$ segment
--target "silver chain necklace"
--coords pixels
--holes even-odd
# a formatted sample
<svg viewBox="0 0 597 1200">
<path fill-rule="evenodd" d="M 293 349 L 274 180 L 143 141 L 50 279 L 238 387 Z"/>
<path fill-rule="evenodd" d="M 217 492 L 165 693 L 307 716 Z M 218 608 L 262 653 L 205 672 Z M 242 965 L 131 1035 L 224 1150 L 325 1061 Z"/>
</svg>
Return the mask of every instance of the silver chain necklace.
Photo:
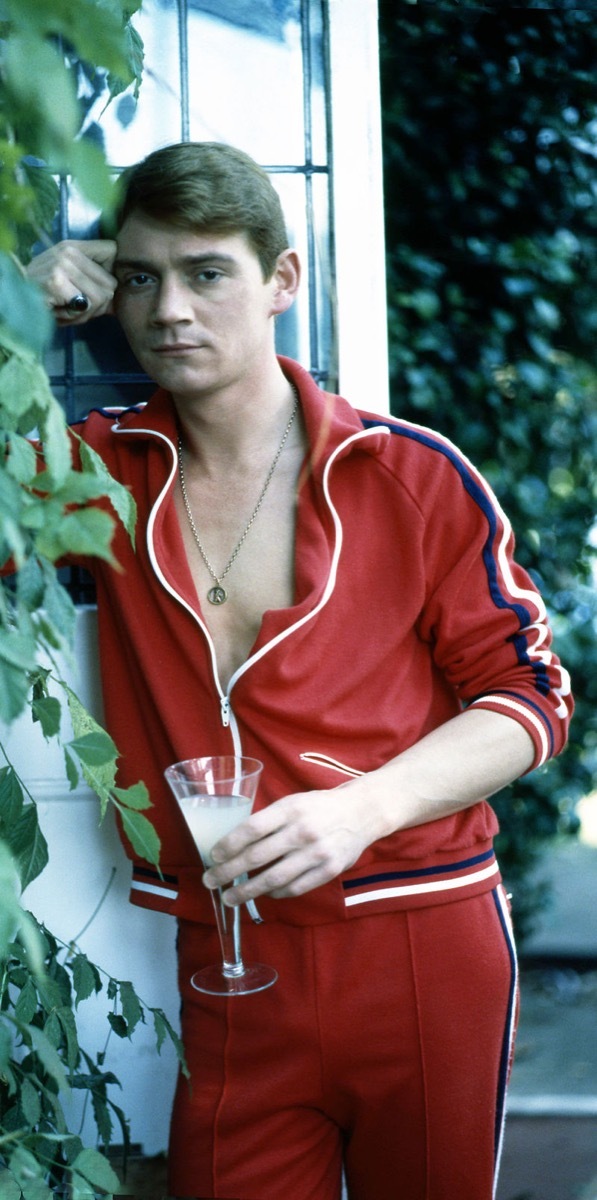
<svg viewBox="0 0 597 1200">
<path fill-rule="evenodd" d="M 182 496 L 189 523 L 202 559 L 214 581 L 214 585 L 207 591 L 207 598 L 212 605 L 220 606 L 227 601 L 228 594 L 222 583 L 237 557 L 259 512 L 296 416 L 300 404 L 296 396 L 294 407 L 280 443 L 268 472 L 255 508 L 223 571 L 218 575 L 211 564 L 202 544 L 195 523 L 188 498 L 183 464 L 182 439 L 178 438 L 178 454 L 179 476 Z"/>
</svg>

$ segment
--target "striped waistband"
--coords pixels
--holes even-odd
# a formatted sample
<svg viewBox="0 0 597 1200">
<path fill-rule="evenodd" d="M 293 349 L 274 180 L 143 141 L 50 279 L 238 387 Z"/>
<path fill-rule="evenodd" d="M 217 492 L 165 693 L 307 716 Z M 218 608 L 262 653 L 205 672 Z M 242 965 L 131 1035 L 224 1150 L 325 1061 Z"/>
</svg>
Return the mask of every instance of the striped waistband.
<svg viewBox="0 0 597 1200">
<path fill-rule="evenodd" d="M 483 848 L 475 854 L 438 864 L 406 867 L 403 861 L 373 863 L 370 867 L 358 866 L 324 886 L 297 898 L 281 901 L 260 897 L 257 906 L 266 920 L 281 920 L 291 924 L 316 924 L 380 912 L 440 904 L 490 891 L 500 880 L 499 868 L 493 848 Z M 202 867 L 171 868 L 161 873 L 148 865 L 133 864 L 130 899 L 135 904 L 192 920 L 212 922 L 211 896 L 202 885 Z"/>
<path fill-rule="evenodd" d="M 438 901 L 441 893 L 462 889 L 473 888 L 500 873 L 494 850 L 490 849 L 480 854 L 450 863 L 407 870 L 396 870 L 380 871 L 343 880 L 344 902 L 347 908 L 358 905 L 391 900 L 431 897 L 435 894 Z"/>
<path fill-rule="evenodd" d="M 136 895 L 142 897 L 147 901 L 165 902 L 171 904 L 178 899 L 179 891 L 178 879 L 176 875 L 166 874 L 162 875 L 154 869 L 134 864 L 131 882 L 131 899 Z"/>
</svg>

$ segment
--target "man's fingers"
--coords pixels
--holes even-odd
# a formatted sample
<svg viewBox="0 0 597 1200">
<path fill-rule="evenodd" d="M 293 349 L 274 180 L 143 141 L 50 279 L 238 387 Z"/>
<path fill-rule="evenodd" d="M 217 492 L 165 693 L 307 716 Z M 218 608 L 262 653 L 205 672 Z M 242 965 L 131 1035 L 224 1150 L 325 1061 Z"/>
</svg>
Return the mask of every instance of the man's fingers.
<svg viewBox="0 0 597 1200">
<path fill-rule="evenodd" d="M 117 247 L 116 241 L 109 239 L 92 239 L 82 243 L 88 256 L 97 263 L 106 266 L 110 271 L 115 258 Z"/>
<path fill-rule="evenodd" d="M 235 906 L 264 895 L 270 895 L 276 898 L 298 896 L 329 881 L 334 875 L 328 864 L 314 863 L 303 851 L 297 850 L 280 861 L 271 865 L 264 872 L 223 891 L 223 898 L 227 906 Z"/>
<path fill-rule="evenodd" d="M 229 851 L 219 864 L 211 849 L 211 854 L 214 864 L 204 876 L 206 886 L 211 887 L 224 886 L 235 878 L 249 871 L 257 871 L 262 867 L 272 863 L 296 849 L 300 848 L 301 842 L 289 836 L 287 829 L 250 843 L 240 848 L 232 855 Z"/>
<path fill-rule="evenodd" d="M 89 242 L 68 241 L 60 243 L 33 259 L 27 269 L 28 276 L 40 286 L 59 323 L 79 324 L 110 310 L 117 282 L 111 271 L 116 251 L 116 242 L 96 239 Z M 84 312 L 69 312 L 68 305 L 73 296 L 84 295 L 89 303 Z"/>
<path fill-rule="evenodd" d="M 215 845 L 211 853 L 214 863 L 227 862 L 242 853 L 250 846 L 260 844 L 268 837 L 283 829 L 287 825 L 283 801 L 278 801 L 274 804 L 251 816 Z"/>
</svg>

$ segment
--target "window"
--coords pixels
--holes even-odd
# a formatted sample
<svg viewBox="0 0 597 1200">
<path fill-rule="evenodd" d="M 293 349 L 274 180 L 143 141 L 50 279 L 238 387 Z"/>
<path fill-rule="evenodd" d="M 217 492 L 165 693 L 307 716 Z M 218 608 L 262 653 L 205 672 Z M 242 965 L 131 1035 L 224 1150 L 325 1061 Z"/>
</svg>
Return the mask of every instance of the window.
<svg viewBox="0 0 597 1200">
<path fill-rule="evenodd" d="M 277 323 L 278 351 L 299 359 L 323 385 L 335 390 L 338 382 L 333 327 L 333 255 L 330 210 L 330 144 L 327 5 L 316 0 L 147 0 L 133 20 L 145 46 L 145 67 L 139 102 L 128 93 L 107 105 L 104 79 L 82 78 L 81 93 L 87 110 L 85 135 L 102 141 L 112 170 L 118 172 L 160 146 L 180 140 L 211 140 L 231 142 L 251 154 L 269 173 L 281 197 L 291 241 L 301 254 L 306 278 L 296 305 Z M 146 398 L 153 389 L 132 356 L 116 322 L 108 317 L 58 332 L 47 363 L 53 386 L 71 421 L 92 407 L 130 404 Z M 90 209 L 67 178 L 62 180 L 58 238 L 97 235 L 98 213 Z"/>
</svg>

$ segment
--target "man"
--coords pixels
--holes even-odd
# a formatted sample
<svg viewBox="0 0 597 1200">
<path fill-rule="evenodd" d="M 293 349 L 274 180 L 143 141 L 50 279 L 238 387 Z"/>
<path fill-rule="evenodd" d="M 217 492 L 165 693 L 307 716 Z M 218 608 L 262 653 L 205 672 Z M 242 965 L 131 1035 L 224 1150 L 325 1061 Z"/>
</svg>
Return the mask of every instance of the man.
<svg viewBox="0 0 597 1200">
<path fill-rule="evenodd" d="M 140 509 L 136 554 L 118 529 L 113 546 L 123 570 L 91 562 L 97 583 L 106 722 L 122 753 L 122 783 L 146 780 L 162 845 L 162 876 L 135 862 L 131 898 L 178 916 L 183 1039 L 193 1081 L 178 1086 L 172 1121 L 169 1183 L 176 1196 L 246 1200 L 339 1200 L 342 1164 L 353 1200 L 489 1200 L 495 1187 L 516 1002 L 515 960 L 506 903 L 492 846 L 497 822 L 485 798 L 562 748 L 571 707 L 567 677 L 552 652 L 542 599 L 512 557 L 512 532 L 489 487 L 456 448 L 431 430 L 353 409 L 345 400 L 324 394 L 295 362 L 275 358 L 274 321 L 296 297 L 301 265 L 287 241 L 278 199 L 264 171 L 232 147 L 203 143 L 169 147 L 155 153 L 128 174 L 115 242 L 66 243 L 39 257 L 30 268 L 62 321 L 82 321 L 113 308 L 139 361 L 160 388 L 146 407 L 89 417 L 77 430 L 132 489 Z M 218 844 L 206 875 L 162 778 L 169 762 L 216 753 L 250 754 L 265 763 L 256 813 Z M 275 966 L 280 978 L 267 992 L 227 1000 L 199 995 L 188 983 L 194 970 L 219 958 L 208 892 L 222 885 L 228 905 L 257 901 L 263 925 L 242 916 L 245 957 Z"/>
</svg>

